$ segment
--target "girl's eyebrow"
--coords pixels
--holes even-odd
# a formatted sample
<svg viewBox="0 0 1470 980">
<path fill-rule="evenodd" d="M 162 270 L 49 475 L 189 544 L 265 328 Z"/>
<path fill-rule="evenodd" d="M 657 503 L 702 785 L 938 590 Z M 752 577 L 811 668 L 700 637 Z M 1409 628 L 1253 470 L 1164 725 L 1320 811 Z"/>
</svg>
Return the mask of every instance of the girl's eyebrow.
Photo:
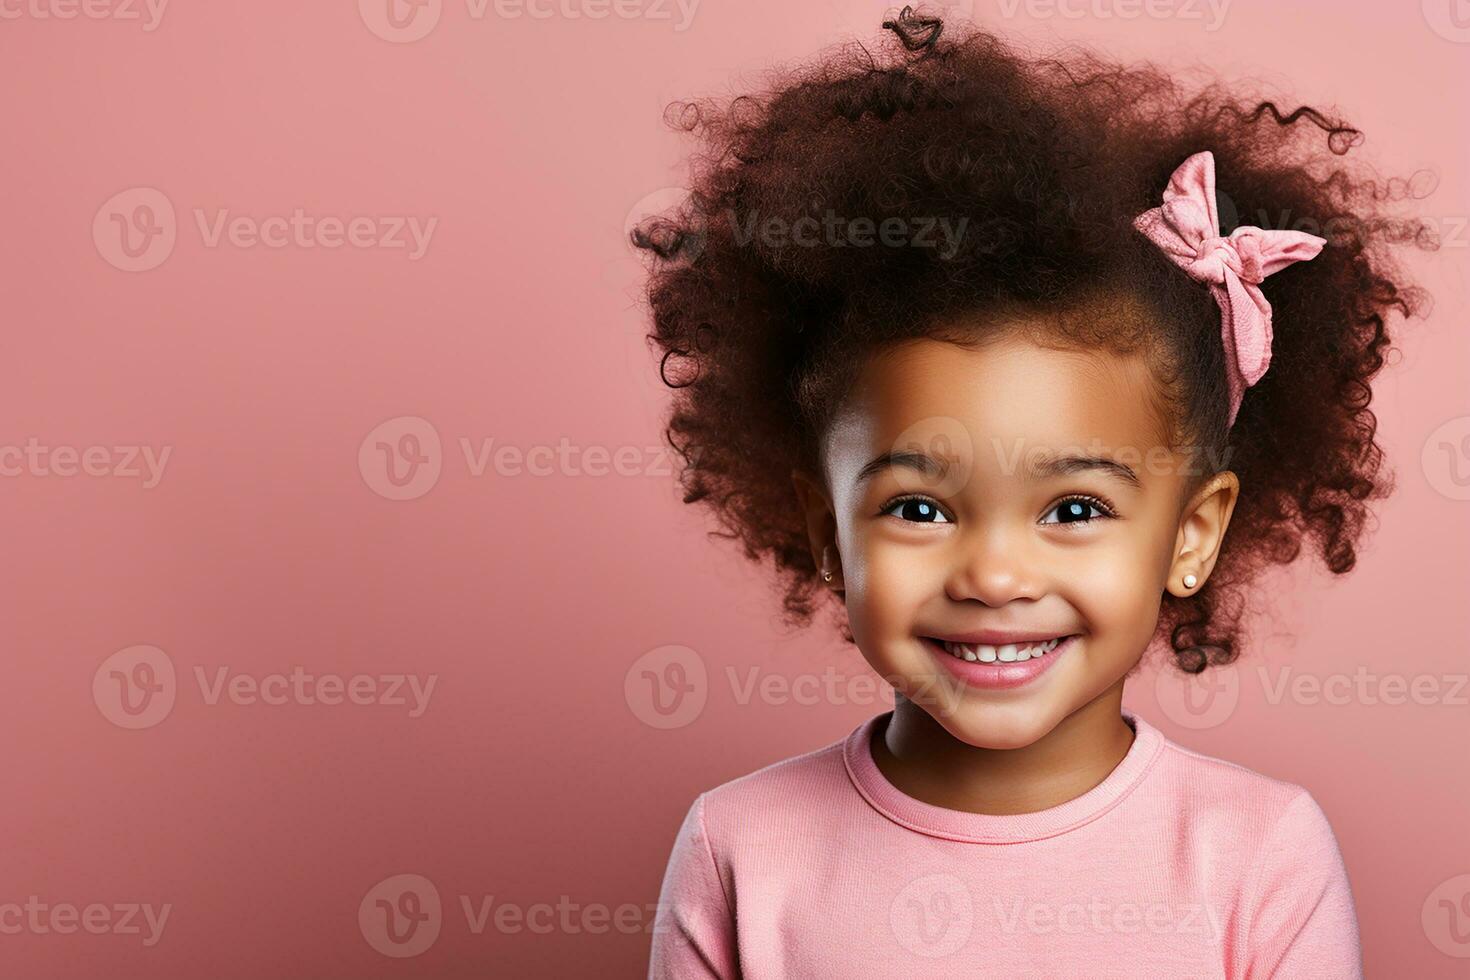
<svg viewBox="0 0 1470 980">
<path fill-rule="evenodd" d="M 1142 489 L 1142 484 L 1135 470 L 1124 463 L 1107 457 L 1064 454 L 1056 456 L 1044 456 L 1031 464 L 1030 471 L 1033 478 L 1045 478 L 1058 475 L 1066 475 L 1089 470 L 1099 470 L 1111 474 L 1138 489 Z"/>
<path fill-rule="evenodd" d="M 941 460 L 922 452 L 906 450 L 896 450 L 882 453 L 864 465 L 858 472 L 854 480 L 854 485 L 859 486 L 881 470 L 891 467 L 903 467 L 913 469 L 926 476 L 942 478 L 948 471 L 950 464 L 947 459 Z"/>
<path fill-rule="evenodd" d="M 1107 457 L 1070 454 L 1044 455 L 1030 462 L 1028 468 L 1031 479 L 1042 479 L 1092 470 L 1099 470 L 1112 475 L 1137 489 L 1142 489 L 1142 484 L 1135 470 L 1126 464 Z M 947 458 L 938 459 L 925 453 L 911 450 L 896 450 L 883 453 L 871 460 L 858 471 L 854 481 L 857 487 L 881 470 L 891 467 L 903 467 L 912 469 L 926 476 L 943 478 L 948 472 L 952 462 Z"/>
</svg>

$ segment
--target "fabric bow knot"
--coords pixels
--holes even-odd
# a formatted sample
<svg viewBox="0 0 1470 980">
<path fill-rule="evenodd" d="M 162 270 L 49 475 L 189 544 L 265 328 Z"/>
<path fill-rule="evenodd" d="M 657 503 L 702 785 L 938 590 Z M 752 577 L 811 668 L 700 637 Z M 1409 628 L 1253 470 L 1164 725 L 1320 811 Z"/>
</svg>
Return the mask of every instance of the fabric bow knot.
<svg viewBox="0 0 1470 980">
<path fill-rule="evenodd" d="M 1190 274 L 1198 280 L 1224 284 L 1227 268 L 1248 284 L 1258 284 L 1265 278 L 1263 249 L 1254 227 L 1238 228 L 1230 237 L 1207 237 L 1198 245 L 1195 259 L 1190 263 Z"/>
<path fill-rule="evenodd" d="M 1252 226 L 1239 226 L 1228 236 L 1221 236 L 1216 207 L 1214 161 L 1211 151 L 1202 151 L 1187 158 L 1173 173 L 1163 194 L 1163 204 L 1138 215 L 1133 224 L 1192 278 L 1207 283 L 1220 309 L 1230 402 L 1229 424 L 1233 426 L 1245 389 L 1260 380 L 1270 364 L 1272 334 L 1271 307 L 1258 285 L 1268 276 L 1292 263 L 1316 257 L 1327 240 L 1301 231 L 1264 229 Z"/>
</svg>

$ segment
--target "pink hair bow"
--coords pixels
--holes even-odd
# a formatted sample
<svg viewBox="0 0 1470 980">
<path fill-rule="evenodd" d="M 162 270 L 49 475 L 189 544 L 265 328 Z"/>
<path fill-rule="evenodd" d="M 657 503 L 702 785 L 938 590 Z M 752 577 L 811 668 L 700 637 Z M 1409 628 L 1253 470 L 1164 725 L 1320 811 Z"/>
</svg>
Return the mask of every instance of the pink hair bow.
<svg viewBox="0 0 1470 980">
<path fill-rule="evenodd" d="M 1272 334 L 1271 307 L 1258 285 L 1263 279 L 1289 264 L 1314 258 L 1326 243 L 1325 239 L 1299 231 L 1240 226 L 1227 237 L 1221 237 L 1216 207 L 1214 161 L 1211 151 L 1202 151 L 1187 158 L 1173 173 L 1163 194 L 1163 205 L 1144 212 L 1134 219 L 1134 225 L 1192 278 L 1207 283 L 1222 313 L 1222 329 L 1230 397 L 1229 425 L 1233 425 L 1245 390 L 1263 376 L 1270 364 Z"/>
</svg>

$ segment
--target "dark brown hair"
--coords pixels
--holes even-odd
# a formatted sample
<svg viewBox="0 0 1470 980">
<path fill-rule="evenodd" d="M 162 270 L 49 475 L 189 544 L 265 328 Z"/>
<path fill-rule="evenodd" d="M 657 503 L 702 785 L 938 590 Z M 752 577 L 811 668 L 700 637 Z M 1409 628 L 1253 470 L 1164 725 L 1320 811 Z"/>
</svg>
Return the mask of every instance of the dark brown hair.
<svg viewBox="0 0 1470 980">
<path fill-rule="evenodd" d="M 764 93 L 671 105 L 668 120 L 701 141 L 686 205 L 640 224 L 632 240 L 651 257 L 648 295 L 661 377 L 675 391 L 665 435 L 680 457 L 684 501 L 709 506 L 719 521 L 715 535 L 739 540 L 749 558 L 773 563 L 789 624 L 807 626 L 823 597 L 790 478 L 793 466 L 817 473 L 820 437 L 864 357 L 905 337 L 939 336 L 963 342 L 953 325 L 964 322 L 973 340 L 1007 311 L 1051 313 L 1067 342 L 1149 350 L 1173 434 L 1240 475 L 1242 491 L 1217 563 L 1205 587 L 1185 598 L 1164 594 L 1159 631 L 1186 672 L 1232 661 L 1239 650 L 1246 585 L 1268 565 L 1292 562 L 1306 540 L 1335 575 L 1352 569 L 1368 513 L 1366 501 L 1390 492 L 1368 385 L 1391 346 L 1387 317 L 1419 313 L 1423 296 L 1398 272 L 1389 254 L 1394 245 L 1436 246 L 1426 222 L 1387 216 L 1385 203 L 1408 194 L 1403 181 L 1376 182 L 1342 159 L 1363 139 L 1357 130 L 1314 107 L 1282 108 L 1214 82 L 1191 94 L 1153 64 L 1121 65 L 1081 48 L 1053 57 L 1025 56 L 983 29 L 963 34 L 905 8 L 878 54 L 857 43 L 834 48 L 809 65 L 779 72 Z M 1319 257 L 1273 274 L 1262 286 L 1275 314 L 1272 365 L 1249 391 L 1229 433 L 1219 310 L 1203 285 L 1188 278 L 1131 226 L 1135 215 L 1158 204 L 1169 175 L 1186 157 L 1203 149 L 1215 156 L 1222 235 L 1238 225 L 1298 228 L 1329 240 Z M 860 247 L 828 237 L 758 234 L 762 226 L 787 230 L 830 214 L 913 231 L 942 216 L 967 222 L 953 249 L 919 246 L 917 237 Z M 1067 316 L 1103 304 L 1124 316 Z"/>
</svg>

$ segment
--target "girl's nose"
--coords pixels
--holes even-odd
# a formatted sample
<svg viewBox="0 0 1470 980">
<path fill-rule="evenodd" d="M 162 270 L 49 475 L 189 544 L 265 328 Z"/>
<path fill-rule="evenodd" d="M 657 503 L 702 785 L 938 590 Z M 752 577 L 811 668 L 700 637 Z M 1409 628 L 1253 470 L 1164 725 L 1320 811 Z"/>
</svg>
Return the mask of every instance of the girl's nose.
<svg viewBox="0 0 1470 980">
<path fill-rule="evenodd" d="M 1042 570 L 1037 566 L 1031 545 L 1024 530 L 1001 527 L 979 528 L 974 534 L 957 537 L 952 568 L 946 580 L 946 593 L 954 601 L 977 600 L 989 606 L 998 607 L 1017 599 L 1038 599 L 1042 593 Z"/>
</svg>

